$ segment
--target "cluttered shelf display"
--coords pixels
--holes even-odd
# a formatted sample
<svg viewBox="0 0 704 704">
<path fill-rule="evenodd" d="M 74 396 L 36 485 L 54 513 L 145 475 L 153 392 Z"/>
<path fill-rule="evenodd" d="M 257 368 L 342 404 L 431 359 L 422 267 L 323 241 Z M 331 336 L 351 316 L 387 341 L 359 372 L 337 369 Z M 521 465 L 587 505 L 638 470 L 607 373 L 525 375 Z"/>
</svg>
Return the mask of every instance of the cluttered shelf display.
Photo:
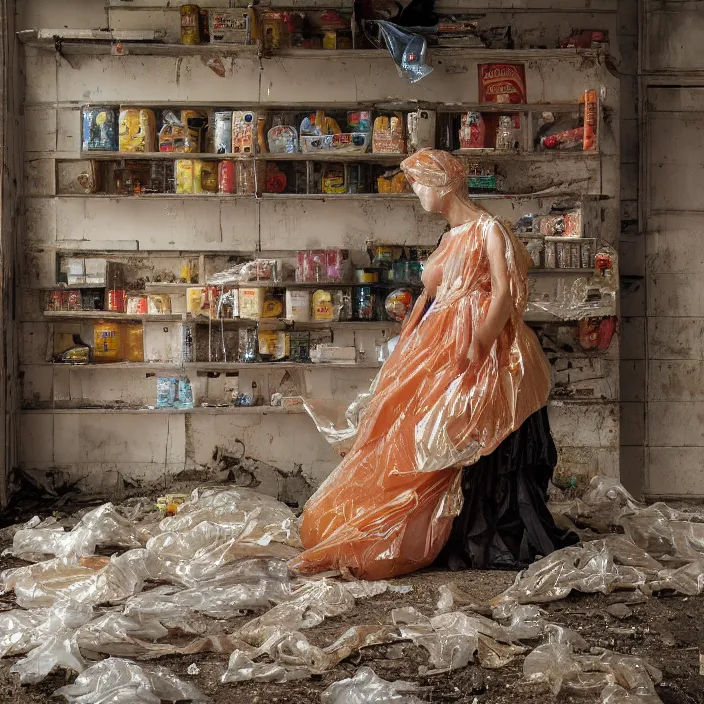
<svg viewBox="0 0 704 704">
<path fill-rule="evenodd" d="M 404 156 L 423 148 L 439 147 L 454 152 L 466 163 L 469 174 L 468 191 L 478 194 L 503 193 L 510 195 L 513 188 L 496 164 L 503 161 L 506 169 L 512 169 L 511 155 L 533 155 L 537 158 L 574 154 L 599 155 L 600 98 L 596 89 L 586 89 L 572 105 L 550 106 L 552 110 L 515 110 L 527 102 L 524 64 L 480 64 L 478 76 L 481 106 L 506 106 L 506 112 L 473 110 L 373 110 L 366 107 L 353 110 L 264 109 L 174 108 L 91 105 L 82 107 L 82 156 L 89 163 L 76 182 L 59 182 L 58 195 L 71 194 L 129 196 L 174 194 L 179 196 L 316 195 L 341 196 L 410 194 L 410 187 L 398 167 Z"/>
<path fill-rule="evenodd" d="M 170 196 L 179 197 L 268 197 L 414 197 L 398 164 L 419 149 L 439 147 L 456 154 L 468 168 L 468 191 L 477 196 L 530 197 L 529 175 L 514 172 L 520 156 L 555 164 L 558 156 L 600 156 L 601 90 L 593 85 L 575 92 L 574 103 L 530 105 L 524 63 L 478 63 L 477 104 L 419 106 L 335 106 L 183 105 L 84 105 L 81 109 L 81 170 L 58 168 L 56 195 L 95 197 Z M 321 366 L 371 368 L 388 356 L 390 339 L 420 294 L 423 265 L 433 248 L 367 243 L 367 253 L 328 248 L 223 259 L 221 255 L 175 256 L 171 273 L 155 281 L 123 255 L 57 255 L 57 286 L 46 292 L 45 319 L 71 322 L 54 329 L 52 361 L 57 364 L 142 366 L 152 361 L 180 365 L 214 364 L 246 369 Z M 425 64 L 425 47 L 513 50 L 510 28 L 484 30 L 478 17 L 445 15 L 420 39 L 418 61 L 411 67 L 400 49 L 415 37 L 384 22 L 360 23 L 339 10 L 273 11 L 254 8 L 207 11 L 191 4 L 180 6 L 182 43 L 193 47 L 208 43 L 218 46 L 257 44 L 266 55 L 298 49 L 322 52 L 386 47 L 403 75 L 414 83 L 433 69 Z M 602 194 L 586 185 L 575 195 L 551 198 L 511 223 L 530 253 L 535 271 L 549 276 L 532 278 L 528 309 L 549 320 L 570 323 L 575 342 L 585 350 L 606 347 L 599 323 L 583 323 L 615 307 L 616 263 L 614 250 L 601 241 L 588 197 Z M 157 376 L 157 408 L 192 408 L 193 388 L 187 376 Z M 144 341 L 148 325 L 174 322 L 179 342 L 171 358 L 152 360 Z M 561 44 L 562 48 L 602 48 L 609 39 L 602 32 L 576 34 Z M 378 325 L 383 334 L 372 355 L 356 337 L 361 328 Z M 233 395 L 232 406 L 251 406 L 264 401 L 253 392 Z M 545 194 L 546 184 L 534 187 L 535 195 Z"/>
</svg>

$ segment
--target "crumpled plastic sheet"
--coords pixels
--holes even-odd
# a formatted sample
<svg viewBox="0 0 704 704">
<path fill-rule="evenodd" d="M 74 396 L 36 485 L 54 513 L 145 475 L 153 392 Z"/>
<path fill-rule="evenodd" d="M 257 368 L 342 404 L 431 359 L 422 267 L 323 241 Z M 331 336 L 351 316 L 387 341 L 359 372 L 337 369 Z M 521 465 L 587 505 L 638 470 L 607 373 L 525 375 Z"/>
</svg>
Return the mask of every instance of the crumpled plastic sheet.
<svg viewBox="0 0 704 704">
<path fill-rule="evenodd" d="M 507 621 L 507 628 L 512 637 L 518 640 L 534 640 L 540 638 L 545 632 L 548 625 L 544 618 L 545 612 L 541 609 L 533 605 L 524 605 L 511 601 L 493 610 L 492 617 L 498 621 Z"/>
<path fill-rule="evenodd" d="M 110 502 L 88 512 L 71 531 L 65 531 L 63 527 L 57 524 L 47 527 L 24 528 L 18 531 L 14 537 L 12 551 L 14 557 L 28 561 L 37 562 L 47 559 L 47 556 L 66 557 L 70 556 L 83 557 L 94 555 L 97 546 L 108 547 L 134 548 L 141 547 L 138 530 L 132 522 L 122 516 Z"/>
<path fill-rule="evenodd" d="M 431 665 L 435 668 L 427 674 L 436 674 L 462 668 L 473 661 L 476 653 L 482 666 L 492 669 L 503 667 L 525 650 L 512 635 L 508 629 L 478 614 L 466 614 L 462 612 L 454 612 L 437 615 L 431 618 L 425 617 L 413 607 L 392 610 L 392 620 L 399 628 L 400 636 L 427 650 Z"/>
<path fill-rule="evenodd" d="M 104 614 L 80 627 L 76 635 L 76 641 L 82 653 L 132 657 L 145 656 L 152 654 L 150 643 L 160 640 L 169 634 L 169 630 L 158 620 L 152 616 L 145 616 L 140 614 L 128 615 L 116 611 Z"/>
<path fill-rule="evenodd" d="M 306 667 L 286 667 L 273 663 L 256 663 L 240 651 L 236 650 L 232 654 L 229 661 L 227 670 L 222 677 L 222 682 L 226 683 L 231 682 L 235 683 L 245 681 L 281 683 L 289 681 L 307 678 L 311 676 L 311 671 Z"/>
<path fill-rule="evenodd" d="M 296 517 L 288 507 L 274 499 L 244 488 L 215 487 L 195 490 L 188 501 L 183 504 L 175 516 L 164 519 L 159 525 L 160 533 L 149 540 L 146 545 L 147 550 L 158 556 L 164 563 L 171 580 L 192 588 L 206 581 L 215 579 L 233 563 L 250 558 L 275 558 L 286 560 L 296 555 L 301 548 Z"/>
<path fill-rule="evenodd" d="M 537 339 L 522 319 L 527 293 L 528 254 L 519 242 L 495 219 L 485 215 L 476 222 L 458 227 L 445 234 L 441 246 L 429 257 L 425 271 L 436 270 L 441 278 L 433 304 L 426 312 L 427 294 L 421 295 L 404 325 L 398 344 L 383 367 L 375 391 L 359 420 L 359 427 L 352 448 L 305 506 L 301 523 L 301 539 L 306 550 L 291 561 L 291 568 L 303 574 L 345 569 L 360 579 L 385 579 L 415 571 L 433 562 L 445 543 L 461 506 L 460 468 L 492 452 L 523 421 L 546 404 L 550 385 L 550 368 Z M 483 285 L 489 274 L 486 253 L 488 239 L 501 236 L 506 254 L 508 283 L 513 298 L 510 322 L 487 356 L 477 365 L 469 363 L 468 354 L 474 327 L 483 318 L 492 298 Z M 445 160 L 459 163 L 452 156 L 431 150 L 417 153 L 404 162 L 404 168 L 445 174 Z M 508 365 L 498 362 L 509 355 L 515 361 Z"/>
<path fill-rule="evenodd" d="M 303 584 L 288 600 L 274 607 L 261 616 L 250 621 L 240 629 L 239 636 L 248 643 L 258 647 L 274 636 L 315 627 L 327 618 L 341 615 L 349 611 L 354 607 L 355 599 L 375 596 L 385 592 L 389 585 L 384 582 L 333 582 L 326 579 Z"/>
<path fill-rule="evenodd" d="M 53 696 L 62 696 L 72 704 L 159 704 L 163 701 L 174 702 L 188 701 L 195 702 L 207 702 L 208 698 L 193 684 L 181 680 L 163 667 L 142 665 L 119 658 L 108 658 L 86 669 L 73 684 L 62 687 L 55 692 Z"/>
<path fill-rule="evenodd" d="M 185 590 L 167 586 L 157 587 L 147 592 L 140 593 L 128 599 L 125 605 L 125 613 L 149 614 L 162 618 L 182 616 L 186 612 L 197 612 L 213 618 L 226 619 L 244 615 L 247 611 L 280 603 L 291 595 L 291 587 L 287 582 L 268 580 L 261 580 L 250 584 L 239 584 L 228 586 L 202 586 Z"/>
<path fill-rule="evenodd" d="M 409 31 L 409 28 L 402 27 L 385 20 L 375 20 L 366 22 L 369 27 L 374 24 L 378 25 L 380 33 L 385 45 L 396 65 L 399 74 L 411 83 L 416 83 L 432 72 L 433 68 L 426 63 L 427 45 L 427 40 L 420 34 Z"/>
<path fill-rule="evenodd" d="M 542 603 L 560 600 L 575 590 L 585 593 L 600 593 L 607 594 L 619 589 L 633 590 L 642 588 L 650 580 L 655 579 L 662 566 L 645 552 L 623 536 L 612 535 L 599 540 L 559 550 L 531 565 L 517 576 L 514 584 L 491 602 L 495 606 L 512 601 L 521 604 Z"/>
<path fill-rule="evenodd" d="M 523 667 L 524 677 L 530 682 L 548 682 L 555 696 L 564 690 L 588 697 L 600 696 L 600 701 L 614 704 L 623 700 L 639 704 L 662 704 L 653 684 L 662 680 L 661 672 L 648 664 L 640 658 L 595 648 L 588 654 L 575 654 L 569 645 L 552 643 L 539 646 L 526 656 Z M 623 691 L 627 692 L 628 698 L 624 699 Z"/>
<path fill-rule="evenodd" d="M 555 317 L 555 321 L 566 320 L 578 320 L 594 317 L 605 317 L 615 315 L 618 289 L 618 278 L 613 276 L 603 277 L 598 275 L 575 279 L 568 285 L 566 281 L 562 282 L 564 286 L 558 287 L 555 297 L 548 300 L 536 297 L 528 301 L 526 308 L 527 313 L 540 313 Z"/>
<path fill-rule="evenodd" d="M 142 590 L 145 580 L 159 578 L 162 569 L 157 557 L 143 549 L 134 549 L 108 559 L 99 557 L 85 558 L 65 557 L 5 571 L 0 576 L 4 591 L 14 590 L 17 604 L 24 608 L 50 607 L 56 600 L 70 599 L 83 603 L 95 605 L 120 602 Z"/>
<path fill-rule="evenodd" d="M 35 684 L 41 681 L 56 667 L 61 667 L 79 672 L 83 670 L 86 664 L 80 652 L 76 639 L 76 629 L 83 625 L 93 618 L 93 610 L 92 606 L 68 600 L 55 603 L 51 609 L 36 610 L 39 619 L 27 619 L 20 610 L 12 611 L 8 623 L 14 631 L 0 637 L 4 642 L 6 638 L 12 643 L 7 654 L 19 654 L 28 653 L 27 657 L 19 661 L 12 667 L 11 672 L 19 674 L 22 684 Z"/>
<path fill-rule="evenodd" d="M 377 676 L 371 668 L 363 667 L 358 670 L 354 677 L 341 680 L 330 685 L 321 695 L 321 704 L 423 704 L 421 700 L 413 694 L 421 690 L 415 683 L 398 680 L 391 683 Z"/>
</svg>

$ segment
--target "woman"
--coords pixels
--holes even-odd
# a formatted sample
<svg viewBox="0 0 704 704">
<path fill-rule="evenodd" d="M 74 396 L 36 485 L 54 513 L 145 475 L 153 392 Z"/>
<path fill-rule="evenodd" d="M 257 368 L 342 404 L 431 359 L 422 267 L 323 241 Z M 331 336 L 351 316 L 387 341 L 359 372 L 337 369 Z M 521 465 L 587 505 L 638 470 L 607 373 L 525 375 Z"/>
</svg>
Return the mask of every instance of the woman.
<svg viewBox="0 0 704 704">
<path fill-rule="evenodd" d="M 339 568 L 359 578 L 380 579 L 404 574 L 433 563 L 447 544 L 443 559 L 452 566 L 514 566 L 574 541 L 574 536 L 559 534 L 545 506 L 545 491 L 556 460 L 545 411 L 550 385 L 549 367 L 537 339 L 521 319 L 527 296 L 528 255 L 523 246 L 496 220 L 466 197 L 466 173 L 461 163 L 448 153 L 425 149 L 403 161 L 402 167 L 425 211 L 444 215 L 451 227 L 423 270 L 424 291 L 403 327 L 398 344 L 382 370 L 373 396 L 362 416 L 353 448 L 306 505 L 300 530 L 305 551 L 290 564 L 294 570 L 306 573 Z"/>
</svg>

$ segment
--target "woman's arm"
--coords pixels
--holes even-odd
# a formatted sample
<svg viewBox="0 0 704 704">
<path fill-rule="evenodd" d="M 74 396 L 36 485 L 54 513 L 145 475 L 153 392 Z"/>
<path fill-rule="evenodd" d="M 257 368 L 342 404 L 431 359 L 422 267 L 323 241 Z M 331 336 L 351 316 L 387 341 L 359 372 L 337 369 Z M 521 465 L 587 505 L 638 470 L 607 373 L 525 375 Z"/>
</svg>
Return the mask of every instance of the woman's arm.
<svg viewBox="0 0 704 704">
<path fill-rule="evenodd" d="M 491 301 L 486 316 L 476 329 L 470 345 L 468 356 L 471 363 L 481 363 L 489 353 L 494 343 L 504 328 L 510 316 L 513 304 L 510 292 L 506 255 L 506 243 L 504 234 L 498 224 L 494 224 L 487 234 L 487 253 L 489 261 L 491 280 Z"/>
</svg>

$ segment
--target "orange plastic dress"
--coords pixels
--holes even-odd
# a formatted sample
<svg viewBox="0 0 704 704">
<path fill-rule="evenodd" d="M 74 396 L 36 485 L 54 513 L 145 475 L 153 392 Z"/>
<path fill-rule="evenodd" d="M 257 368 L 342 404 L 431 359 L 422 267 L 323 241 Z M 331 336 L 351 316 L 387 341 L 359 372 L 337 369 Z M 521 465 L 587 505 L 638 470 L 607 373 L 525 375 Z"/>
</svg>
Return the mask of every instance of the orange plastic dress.
<svg viewBox="0 0 704 704">
<path fill-rule="evenodd" d="M 536 337 L 521 319 L 527 296 L 528 255 L 522 244 L 491 216 L 482 216 L 479 220 L 449 231 L 427 265 L 439 264 L 443 278 L 428 312 L 426 294 L 421 295 L 402 331 L 398 344 L 382 369 L 374 395 L 360 419 L 357 435 L 351 450 L 304 507 L 300 534 L 305 550 L 289 564 L 294 571 L 305 573 L 339 569 L 365 579 L 384 579 L 412 572 L 432 563 L 449 537 L 453 519 L 461 510 L 461 468 L 490 453 L 529 416 L 546 404 L 550 385 L 549 366 Z M 513 308 L 505 328 L 480 366 L 470 364 L 467 359 L 473 332 L 486 313 L 491 301 L 491 280 L 486 237 L 495 225 L 503 235 Z"/>
</svg>

